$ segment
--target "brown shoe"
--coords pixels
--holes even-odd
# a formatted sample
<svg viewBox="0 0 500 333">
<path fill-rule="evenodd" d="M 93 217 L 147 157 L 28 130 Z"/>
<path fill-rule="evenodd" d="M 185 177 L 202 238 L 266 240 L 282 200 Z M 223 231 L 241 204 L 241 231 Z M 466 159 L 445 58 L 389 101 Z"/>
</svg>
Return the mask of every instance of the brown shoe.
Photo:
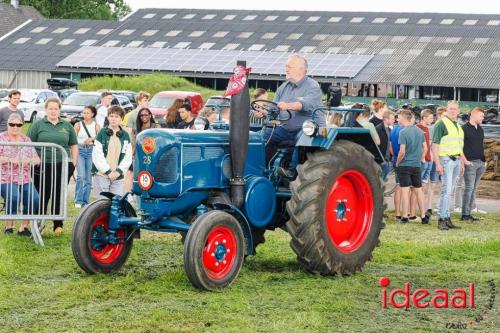
<svg viewBox="0 0 500 333">
<path fill-rule="evenodd" d="M 58 227 L 54 230 L 54 234 L 59 236 L 60 235 L 62 234 L 64 230 L 63 229 L 62 227 Z"/>
</svg>

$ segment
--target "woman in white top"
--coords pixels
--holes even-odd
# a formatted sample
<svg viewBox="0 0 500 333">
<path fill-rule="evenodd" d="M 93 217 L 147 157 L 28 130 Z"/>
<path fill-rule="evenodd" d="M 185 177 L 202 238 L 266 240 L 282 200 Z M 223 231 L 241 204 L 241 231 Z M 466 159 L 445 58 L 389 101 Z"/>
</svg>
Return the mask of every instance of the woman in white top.
<svg viewBox="0 0 500 333">
<path fill-rule="evenodd" d="M 77 134 L 79 153 L 77 167 L 77 177 L 75 193 L 75 207 L 80 208 L 89 203 L 89 198 L 91 191 L 92 181 L 91 183 L 92 176 L 91 172 L 92 166 L 92 154 L 95 138 L 101 127 L 96 123 L 95 118 L 97 114 L 97 109 L 93 106 L 86 106 L 82 112 L 83 120 L 75 124 L 75 130 Z"/>
</svg>

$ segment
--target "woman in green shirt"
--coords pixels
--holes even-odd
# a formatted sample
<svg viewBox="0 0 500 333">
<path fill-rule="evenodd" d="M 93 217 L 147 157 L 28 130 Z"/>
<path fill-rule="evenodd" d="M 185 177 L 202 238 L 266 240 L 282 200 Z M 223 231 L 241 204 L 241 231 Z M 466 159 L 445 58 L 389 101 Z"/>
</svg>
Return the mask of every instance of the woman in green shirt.
<svg viewBox="0 0 500 333">
<path fill-rule="evenodd" d="M 28 135 L 33 142 L 40 142 L 53 143 L 61 146 L 67 153 L 70 158 L 68 165 L 62 165 L 62 154 L 56 149 L 54 153 L 52 148 L 37 148 L 38 153 L 42 161 L 41 165 L 35 168 L 34 177 L 34 182 L 42 202 L 42 210 L 40 214 L 51 214 L 56 215 L 60 214 L 61 204 L 67 204 L 61 201 L 61 188 L 66 185 L 72 175 L 76 165 L 78 157 L 78 150 L 76 133 L 70 123 L 60 118 L 61 102 L 56 98 L 49 98 L 45 104 L 46 117 L 35 122 L 28 131 Z M 54 233 L 58 235 L 63 232 L 63 220 L 54 220 Z M 61 179 L 62 167 L 68 168 L 68 180 Z M 47 207 L 50 199 L 52 199 L 51 209 L 47 212 Z"/>
</svg>

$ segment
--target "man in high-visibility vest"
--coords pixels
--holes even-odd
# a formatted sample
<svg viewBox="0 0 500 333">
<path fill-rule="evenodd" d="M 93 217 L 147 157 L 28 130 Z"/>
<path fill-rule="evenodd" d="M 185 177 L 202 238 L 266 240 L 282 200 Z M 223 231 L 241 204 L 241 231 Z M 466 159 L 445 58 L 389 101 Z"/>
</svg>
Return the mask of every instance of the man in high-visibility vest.
<svg viewBox="0 0 500 333">
<path fill-rule="evenodd" d="M 460 111 L 458 103 L 454 101 L 449 101 L 447 105 L 447 109 L 444 117 L 436 123 L 432 140 L 432 151 L 437 173 L 441 175 L 442 181 L 439 208 L 438 229 L 445 230 L 459 228 L 451 222 L 450 213 L 450 204 L 454 186 L 459 173 L 463 173 L 464 165 L 471 164 L 466 159 L 463 153 L 464 139 L 464 133 L 457 121 L 458 115 Z"/>
</svg>

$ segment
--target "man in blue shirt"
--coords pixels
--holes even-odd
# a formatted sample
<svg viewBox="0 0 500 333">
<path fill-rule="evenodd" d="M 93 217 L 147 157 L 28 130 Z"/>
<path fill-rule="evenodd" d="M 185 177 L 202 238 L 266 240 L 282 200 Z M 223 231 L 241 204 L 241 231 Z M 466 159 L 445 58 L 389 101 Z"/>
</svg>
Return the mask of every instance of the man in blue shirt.
<svg viewBox="0 0 500 333">
<path fill-rule="evenodd" d="M 294 54 L 289 57 L 285 69 L 287 81 L 282 84 L 277 90 L 273 102 L 277 103 L 278 110 L 276 112 L 286 111 L 287 110 L 291 112 L 291 118 L 275 128 L 266 130 L 265 137 L 269 142 L 266 149 L 266 156 L 269 160 L 279 143 L 285 141 L 291 141 L 296 142 L 299 133 L 305 120 L 313 119 L 313 111 L 322 106 L 321 91 L 319 84 L 307 75 L 308 64 L 306 59 L 300 55 Z M 277 171 L 280 175 L 292 178 L 294 176 L 296 167 L 298 163 L 298 152 L 295 148 L 292 159 L 289 166 L 289 170 L 281 169 Z M 326 124 L 323 112 L 317 112 L 314 116 L 314 120 L 321 126 L 325 126 Z"/>
</svg>

